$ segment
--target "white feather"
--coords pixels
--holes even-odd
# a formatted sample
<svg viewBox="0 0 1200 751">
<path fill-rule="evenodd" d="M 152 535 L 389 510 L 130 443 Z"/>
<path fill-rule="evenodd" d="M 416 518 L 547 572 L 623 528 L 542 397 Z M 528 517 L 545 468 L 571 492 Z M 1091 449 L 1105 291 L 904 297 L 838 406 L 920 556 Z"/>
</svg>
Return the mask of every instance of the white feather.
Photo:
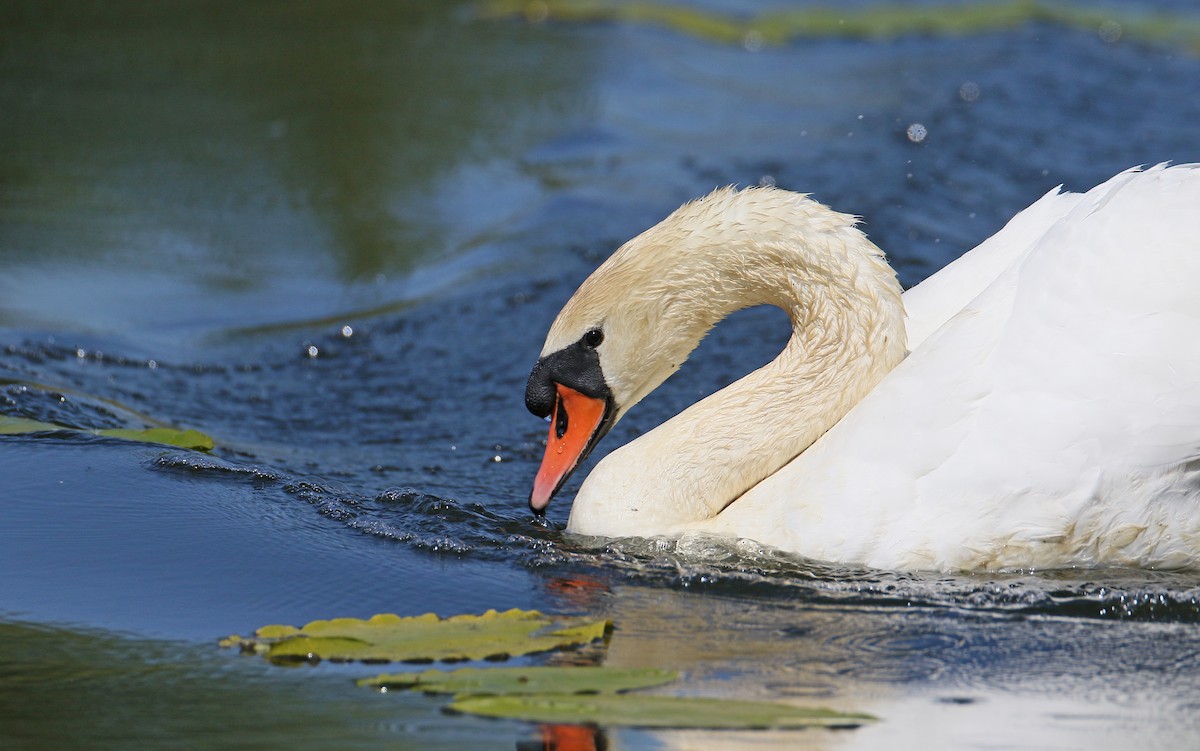
<svg viewBox="0 0 1200 751">
<path fill-rule="evenodd" d="M 604 459 L 575 500 L 569 529 L 587 534 L 648 536 L 696 531 L 746 538 L 814 558 L 904 569 L 988 569 L 1110 564 L 1163 567 L 1200 566 L 1200 165 L 1161 166 L 1122 173 L 1083 195 L 1050 193 L 990 239 L 903 296 L 911 354 L 898 365 L 882 354 L 873 363 L 881 372 L 866 378 L 838 355 L 817 362 L 836 377 L 815 378 L 801 312 L 791 311 L 796 333 L 781 358 L 749 381 L 765 401 L 756 404 L 735 384 Z M 741 496 L 710 501 L 699 512 L 691 499 L 696 487 L 687 480 L 723 451 L 722 473 L 753 463 L 759 444 L 791 440 L 799 424 L 828 433 L 791 451 Z M 821 310 L 824 322 L 849 342 L 870 315 L 865 311 Z M 843 384 L 856 378 L 878 384 L 840 408 Z M 887 287 L 889 272 L 859 265 L 858 273 L 880 275 L 880 290 Z M 795 410 L 762 409 L 766 402 L 797 406 Z M 798 391 L 810 390 L 806 402 L 790 398 Z M 606 373 L 622 363 L 602 361 Z M 883 304 L 877 314 L 896 316 Z M 864 256 L 875 249 L 862 239 Z"/>
</svg>

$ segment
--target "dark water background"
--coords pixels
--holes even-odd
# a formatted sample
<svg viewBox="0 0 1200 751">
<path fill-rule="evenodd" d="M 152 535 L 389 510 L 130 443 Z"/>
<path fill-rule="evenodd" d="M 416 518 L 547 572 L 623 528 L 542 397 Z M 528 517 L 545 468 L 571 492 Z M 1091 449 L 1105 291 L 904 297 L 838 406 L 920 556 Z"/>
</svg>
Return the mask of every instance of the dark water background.
<svg viewBox="0 0 1200 751">
<path fill-rule="evenodd" d="M 156 421 L 204 430 L 218 442 L 212 455 L 70 434 L 0 436 L 0 746 L 7 748 L 513 748 L 537 738 L 533 726 L 442 715 L 438 700 L 360 690 L 351 679 L 377 669 L 327 665 L 290 671 L 216 649 L 218 636 L 339 615 L 454 613 L 521 607 L 612 617 L 618 625 L 606 662 L 682 669 L 675 694 L 797 699 L 877 713 L 885 721 L 859 731 L 782 733 L 604 732 L 609 748 L 1192 747 L 1200 741 L 1200 574 L 1078 570 L 993 576 L 926 576 L 822 566 L 750 547 L 623 541 L 601 546 L 560 534 L 574 480 L 541 527 L 524 508 L 546 429 L 522 407 L 523 383 L 555 311 L 602 257 L 684 201 L 721 185 L 772 181 L 858 215 L 910 286 L 970 248 L 1055 184 L 1082 190 L 1133 164 L 1200 160 L 1200 17 L 1188 2 L 1089 4 L 1107 23 L 1030 21 L 962 33 L 800 38 L 783 45 L 717 42 L 662 24 L 484 19 L 472 4 L 433 2 L 6 2 L 0 13 L 0 413 L 80 427 L 141 427 Z M 606 442 L 610 449 L 773 356 L 788 335 L 783 315 L 756 309 L 718 329 L 684 371 L 632 413 Z M 807 3 L 696 1 L 690 7 L 728 19 Z M 1171 33 L 1138 37 L 1134 20 L 1172 13 Z M 918 122 L 928 134 L 919 144 L 905 135 Z"/>
</svg>

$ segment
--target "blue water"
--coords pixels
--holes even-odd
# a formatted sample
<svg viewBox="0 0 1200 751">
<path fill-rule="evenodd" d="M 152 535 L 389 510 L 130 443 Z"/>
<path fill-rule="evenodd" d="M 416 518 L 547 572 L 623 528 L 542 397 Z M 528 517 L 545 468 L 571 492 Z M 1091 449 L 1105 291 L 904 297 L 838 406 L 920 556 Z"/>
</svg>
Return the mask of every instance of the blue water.
<svg viewBox="0 0 1200 751">
<path fill-rule="evenodd" d="M 682 670 L 673 693 L 796 700 L 879 714 L 882 723 L 850 732 L 720 733 L 599 730 L 609 748 L 1188 747 L 1200 739 L 1200 575 L 1116 570 L 946 576 L 891 573 L 825 565 L 743 547 L 621 541 L 598 546 L 561 534 L 576 477 L 539 525 L 524 508 L 546 427 L 523 409 L 523 386 L 550 320 L 578 283 L 615 247 L 683 202 L 721 185 L 774 182 L 858 215 L 910 285 L 993 233 L 1011 215 L 1057 184 L 1082 190 L 1133 164 L 1200 160 L 1194 125 L 1200 121 L 1200 49 L 1189 35 L 1151 39 L 1034 21 L 957 36 L 798 39 L 782 46 L 723 44 L 657 25 L 481 20 L 468 4 L 163 5 L 130 1 L 82 5 L 9 2 L 0 17 L 0 414 L 81 427 L 141 427 L 150 420 L 204 430 L 218 443 L 211 454 L 63 433 L 0 438 L 0 744 L 7 748 L 538 747 L 538 727 L 445 715 L 434 698 L 370 693 L 352 683 L 374 667 L 326 665 L 289 670 L 216 648 L 217 638 L 265 625 L 380 612 L 450 614 L 519 607 L 610 617 L 618 624 L 604 661 Z M 753 309 L 717 329 L 685 370 L 620 423 L 597 457 L 773 356 L 788 334 L 781 313 Z M 1200 22 L 1186 2 L 1112 5 L 1125 24 L 1156 9 Z M 691 3 L 691 7 L 742 17 L 779 4 Z"/>
</svg>

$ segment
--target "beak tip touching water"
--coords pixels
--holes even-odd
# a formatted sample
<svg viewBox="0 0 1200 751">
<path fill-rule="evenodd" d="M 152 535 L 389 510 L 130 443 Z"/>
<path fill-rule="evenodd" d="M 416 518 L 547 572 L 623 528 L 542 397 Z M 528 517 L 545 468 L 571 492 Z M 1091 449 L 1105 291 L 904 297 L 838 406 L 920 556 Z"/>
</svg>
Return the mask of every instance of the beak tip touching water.
<svg viewBox="0 0 1200 751">
<path fill-rule="evenodd" d="M 535 486 L 529 498 L 528 507 L 533 514 L 540 517 L 544 516 L 553 492 L 547 492 L 542 488 L 540 483 L 535 482 Z"/>
</svg>

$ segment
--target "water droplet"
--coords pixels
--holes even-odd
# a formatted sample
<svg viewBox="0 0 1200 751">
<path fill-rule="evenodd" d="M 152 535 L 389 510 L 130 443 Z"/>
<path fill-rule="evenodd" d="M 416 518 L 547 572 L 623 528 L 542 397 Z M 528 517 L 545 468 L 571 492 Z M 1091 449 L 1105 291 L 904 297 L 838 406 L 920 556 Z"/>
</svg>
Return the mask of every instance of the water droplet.
<svg viewBox="0 0 1200 751">
<path fill-rule="evenodd" d="M 1098 36 L 1105 42 L 1110 44 L 1118 42 L 1123 34 L 1123 28 L 1120 23 L 1110 19 L 1101 23 L 1098 29 Z"/>
<path fill-rule="evenodd" d="M 155 360 L 152 359 L 147 362 L 147 367 L 152 370 L 157 369 L 158 365 Z"/>
<path fill-rule="evenodd" d="M 494 455 L 492 459 L 492 462 L 497 463 L 504 461 L 500 455 Z"/>
<path fill-rule="evenodd" d="M 76 350 L 76 355 L 78 359 L 85 359 L 87 355 L 86 350 L 80 348 Z"/>
<path fill-rule="evenodd" d="M 754 52 L 760 51 L 763 47 L 764 41 L 761 33 L 755 30 L 748 30 L 743 39 L 743 46 L 747 51 Z"/>
<path fill-rule="evenodd" d="M 311 359 L 317 358 L 319 355 L 319 350 L 317 346 L 311 344 L 306 346 L 305 352 L 307 356 Z"/>
<path fill-rule="evenodd" d="M 906 130 L 907 139 L 914 143 L 922 143 L 926 138 L 928 134 L 927 128 L 922 123 L 911 123 Z"/>
<path fill-rule="evenodd" d="M 559 444 L 556 449 L 556 453 L 558 454 L 562 454 L 564 449 L 563 445 Z"/>
<path fill-rule="evenodd" d="M 776 180 L 774 176 L 769 174 L 764 174 L 759 178 L 758 185 L 762 187 L 776 187 Z"/>
<path fill-rule="evenodd" d="M 350 338 L 355 333 L 352 327 L 348 325 L 343 325 L 340 330 L 341 336 L 344 338 Z"/>
<path fill-rule="evenodd" d="M 967 81 L 962 84 L 959 89 L 959 95 L 962 100 L 966 102 L 974 102 L 980 98 L 981 90 L 977 83 L 971 81 Z"/>
</svg>

